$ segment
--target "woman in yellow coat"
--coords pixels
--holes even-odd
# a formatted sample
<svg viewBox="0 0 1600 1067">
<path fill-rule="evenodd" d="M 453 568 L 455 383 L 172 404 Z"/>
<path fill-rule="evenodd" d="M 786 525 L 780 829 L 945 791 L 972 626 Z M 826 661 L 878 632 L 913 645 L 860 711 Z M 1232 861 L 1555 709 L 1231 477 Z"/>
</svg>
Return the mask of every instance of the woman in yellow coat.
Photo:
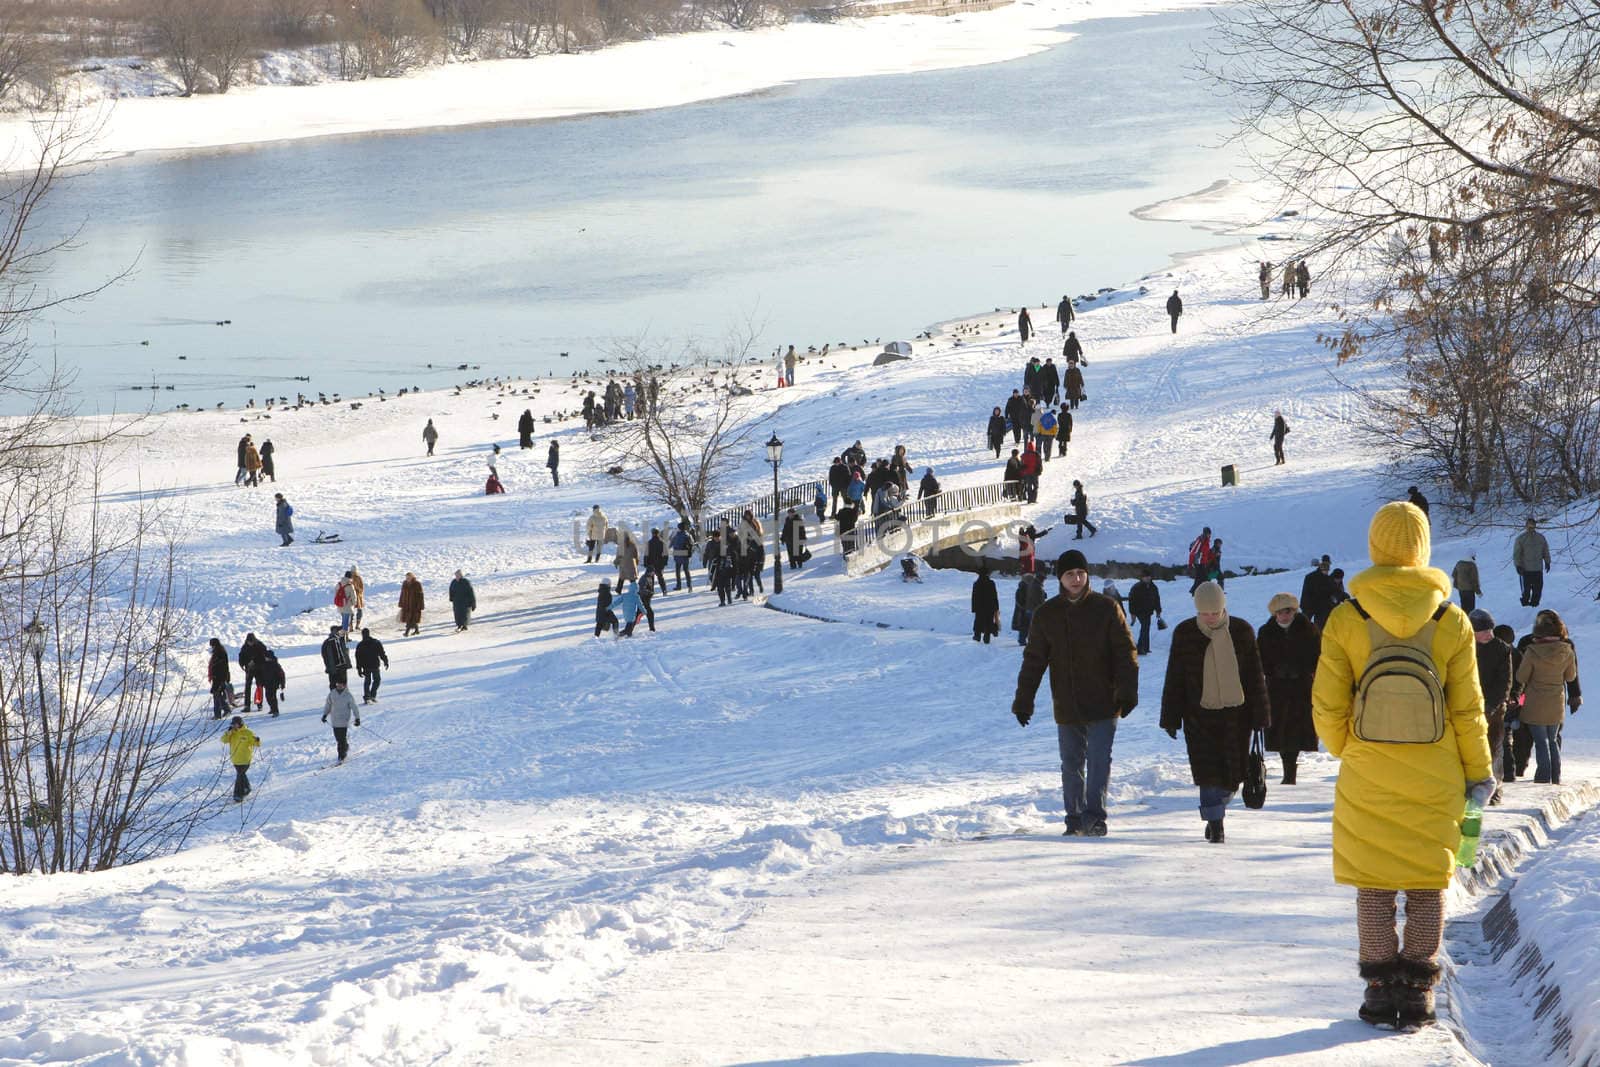
<svg viewBox="0 0 1600 1067">
<path fill-rule="evenodd" d="M 236 771 L 233 800 L 240 803 L 251 791 L 247 773 L 255 751 L 260 746 L 259 738 L 245 726 L 243 717 L 233 716 L 229 729 L 222 735 L 222 743 L 228 746 L 231 761 Z"/>
<path fill-rule="evenodd" d="M 1452 876 L 1466 799 L 1475 789 L 1486 797 L 1494 787 L 1472 626 L 1463 610 L 1450 603 L 1450 577 L 1431 566 L 1429 520 L 1416 506 L 1401 501 L 1380 507 L 1369 528 L 1369 551 L 1374 565 L 1349 581 L 1354 600 L 1336 606 L 1325 629 L 1312 693 L 1315 728 L 1326 749 L 1341 760 L 1333 818 L 1333 858 L 1335 881 L 1357 887 L 1360 974 L 1369 982 L 1360 1017 L 1377 1026 L 1411 1026 L 1431 1023 L 1443 926 L 1443 892 Z M 1368 669 L 1373 646 L 1411 640 L 1418 646 L 1421 674 L 1391 675 L 1392 666 Z M 1422 691 L 1429 661 L 1438 689 L 1422 717 L 1402 718 L 1398 712 L 1419 710 L 1412 694 Z M 1402 947 L 1395 928 L 1397 890 L 1406 893 L 1406 922 Z M 1358 691 L 1364 675 L 1376 680 L 1364 705 Z"/>
</svg>

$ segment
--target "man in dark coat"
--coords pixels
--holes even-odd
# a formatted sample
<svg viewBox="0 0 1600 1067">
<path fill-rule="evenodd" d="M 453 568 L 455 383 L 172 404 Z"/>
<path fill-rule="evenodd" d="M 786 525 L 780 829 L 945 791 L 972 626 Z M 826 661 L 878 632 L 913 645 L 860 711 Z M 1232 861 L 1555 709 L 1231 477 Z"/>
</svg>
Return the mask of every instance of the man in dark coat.
<svg viewBox="0 0 1600 1067">
<path fill-rule="evenodd" d="M 1155 585 L 1151 572 L 1144 571 L 1137 582 L 1130 591 L 1127 599 L 1129 612 L 1139 624 L 1136 649 L 1140 655 L 1150 654 L 1150 626 L 1152 616 L 1161 616 L 1162 610 L 1159 587 Z"/>
<path fill-rule="evenodd" d="M 1070 296 L 1064 295 L 1056 311 L 1056 318 L 1061 327 L 1062 335 L 1068 333 L 1071 324 L 1075 318 L 1075 311 Z"/>
<path fill-rule="evenodd" d="M 970 605 L 973 616 L 973 640 L 988 644 L 999 632 L 999 602 L 997 589 L 985 566 L 980 569 L 971 589 Z"/>
<path fill-rule="evenodd" d="M 1031 357 L 1025 365 L 1023 379 L 1023 388 L 1028 395 L 1037 398 L 1040 394 L 1039 382 L 1038 377 L 1043 367 L 1037 357 Z"/>
<path fill-rule="evenodd" d="M 1122 611 L 1111 599 L 1090 589 L 1086 558 L 1078 550 L 1068 550 L 1055 562 L 1060 591 L 1033 614 L 1011 711 L 1024 728 L 1032 718 L 1035 694 L 1048 668 L 1062 767 L 1066 835 L 1104 836 L 1106 832 L 1106 804 L 1112 748 L 1118 720 L 1130 714 L 1138 702 L 1138 661 Z"/>
<path fill-rule="evenodd" d="M 278 717 L 280 713 L 279 702 L 286 687 L 286 675 L 274 652 L 268 649 L 263 651 L 262 661 L 258 678 L 266 699 L 267 708 L 271 717 Z"/>
<path fill-rule="evenodd" d="M 266 650 L 265 646 L 253 633 L 248 633 L 238 653 L 237 661 L 244 673 L 244 700 L 247 711 L 253 699 L 253 690 L 256 685 L 261 684 L 261 676 Z M 255 710 L 260 710 L 261 702 L 256 699 Z"/>
<path fill-rule="evenodd" d="M 667 563 L 667 545 L 658 528 L 652 528 L 646 547 L 644 559 L 644 573 L 642 581 L 639 585 L 640 590 L 652 588 L 652 581 L 657 582 L 663 595 L 667 592 L 664 575 L 664 570 Z"/>
<path fill-rule="evenodd" d="M 1076 364 L 1087 365 L 1082 344 L 1076 336 L 1075 331 L 1069 332 L 1063 346 L 1063 356 L 1069 366 Z"/>
<path fill-rule="evenodd" d="M 989 446 L 994 450 L 995 458 L 999 458 L 1002 451 L 1006 429 L 1006 418 L 999 407 L 995 407 L 986 427 L 986 436 Z"/>
<path fill-rule="evenodd" d="M 836 456 L 830 466 L 827 479 L 831 495 L 831 501 L 830 518 L 836 518 L 841 499 L 850 481 L 850 469 L 841 457 Z"/>
<path fill-rule="evenodd" d="M 1268 602 L 1272 617 L 1257 630 L 1256 639 L 1262 670 L 1266 678 L 1272 721 L 1266 737 L 1267 748 L 1280 754 L 1283 770 L 1282 785 L 1296 784 L 1298 754 L 1304 751 L 1318 751 L 1319 744 L 1312 718 L 1311 692 L 1321 647 L 1321 632 L 1304 613 L 1300 604 L 1289 593 L 1278 593 Z"/>
<path fill-rule="evenodd" d="M 355 650 L 355 665 L 358 673 L 363 679 L 363 704 L 374 704 L 378 702 L 377 694 L 381 683 L 381 669 L 389 668 L 389 662 L 383 644 L 376 638 L 372 637 L 367 627 L 360 630 L 361 639 Z"/>
<path fill-rule="evenodd" d="M 469 580 L 465 578 L 461 570 L 456 570 L 448 589 L 448 598 L 451 603 L 457 632 L 467 630 L 472 612 L 476 609 L 475 591 Z"/>
<path fill-rule="evenodd" d="M 1275 414 L 1273 427 L 1269 436 L 1273 443 L 1275 461 L 1275 465 L 1282 465 L 1286 463 L 1284 451 L 1284 440 L 1289 430 L 1287 423 L 1279 410 Z"/>
<path fill-rule="evenodd" d="M 535 428 L 535 422 L 530 409 L 525 409 L 518 421 L 519 445 L 520 449 L 531 449 L 533 445 L 532 438 Z"/>
<path fill-rule="evenodd" d="M 1501 780 L 1505 780 L 1504 763 L 1507 709 L 1511 698 L 1513 677 L 1511 648 L 1494 635 L 1495 623 L 1490 613 L 1482 609 L 1475 609 L 1468 615 L 1474 629 L 1476 659 L 1488 730 L 1489 747 L 1494 765 Z M 1500 803 L 1501 793 L 1498 785 L 1489 803 Z"/>
<path fill-rule="evenodd" d="M 1020 476 L 1021 467 L 1018 449 L 1013 449 L 1005 465 L 1002 481 L 1012 486 L 1008 491 L 1013 498 L 1021 497 Z"/>
<path fill-rule="evenodd" d="M 321 647 L 321 656 L 328 679 L 330 692 L 337 684 L 345 684 L 351 663 L 343 631 L 340 626 L 334 625 L 330 630 L 330 634 Z"/>
<path fill-rule="evenodd" d="M 1084 377 L 1078 365 L 1069 363 L 1063 379 L 1063 385 L 1070 409 L 1076 409 L 1084 396 Z"/>
<path fill-rule="evenodd" d="M 791 569 L 796 570 L 802 569 L 804 561 L 806 534 L 805 521 L 795 507 L 791 507 L 786 514 L 781 531 L 781 536 Z"/>
<path fill-rule="evenodd" d="M 1074 492 L 1071 499 L 1072 513 L 1066 517 L 1067 521 L 1078 529 L 1074 539 L 1082 539 L 1084 529 L 1088 528 L 1091 537 L 1097 534 L 1097 527 L 1088 520 L 1089 504 L 1085 490 L 1080 480 L 1073 480 Z"/>
<path fill-rule="evenodd" d="M 931 468 L 925 468 L 925 472 L 919 483 L 918 500 L 926 500 L 924 507 L 925 518 L 932 518 L 937 510 L 937 501 L 930 498 L 938 496 L 942 490 Z"/>
<path fill-rule="evenodd" d="M 1431 518 L 1429 511 L 1429 502 L 1425 496 L 1415 484 L 1408 488 L 1408 502 L 1419 508 L 1423 512 L 1425 516 Z"/>
<path fill-rule="evenodd" d="M 559 441 L 552 440 L 548 449 L 546 466 L 550 471 L 555 486 L 559 486 Z"/>
<path fill-rule="evenodd" d="M 1166 302 L 1166 308 L 1171 320 L 1171 331 L 1174 335 L 1177 331 L 1178 322 L 1183 312 L 1183 303 L 1176 288 Z"/>
<path fill-rule="evenodd" d="M 1334 605 L 1334 588 L 1331 576 L 1331 558 L 1325 553 L 1314 569 L 1304 577 L 1299 602 L 1300 609 L 1320 631 L 1325 625 Z"/>
<path fill-rule="evenodd" d="M 1247 621 L 1228 615 L 1225 596 L 1220 586 L 1207 582 L 1195 592 L 1196 617 L 1180 622 L 1173 631 L 1161 708 L 1160 727 L 1173 738 L 1183 729 L 1192 778 L 1200 793 L 1200 810 L 1207 842 L 1223 843 L 1226 806 L 1245 778 L 1252 731 L 1268 726 L 1270 712 L 1254 630 Z M 1226 661 L 1230 669 L 1225 677 L 1220 665 Z M 1223 642 L 1220 655 L 1212 646 Z"/>
<path fill-rule="evenodd" d="M 1033 334 L 1033 326 L 1028 308 L 1023 306 L 1018 318 L 1018 326 L 1021 344 L 1026 344 Z"/>
<path fill-rule="evenodd" d="M 1060 386 L 1061 382 L 1059 369 L 1054 363 L 1052 358 L 1047 358 L 1037 377 L 1037 382 L 1040 391 L 1039 395 L 1044 403 L 1053 406 L 1059 403 Z"/>
<path fill-rule="evenodd" d="M 247 475 L 247 453 L 251 444 L 251 435 L 246 434 L 239 440 L 236 450 L 237 466 L 235 482 L 236 486 L 242 484 Z"/>
<path fill-rule="evenodd" d="M 261 476 L 275 482 L 275 447 L 271 439 L 266 439 L 259 449 L 259 455 L 261 462 Z"/>
<path fill-rule="evenodd" d="M 1028 417 L 1028 408 L 1026 400 L 1018 391 L 1014 390 L 1010 398 L 1006 401 L 1004 413 L 1011 426 L 1013 435 L 1013 443 L 1017 444 L 1021 442 L 1025 423 Z"/>
</svg>

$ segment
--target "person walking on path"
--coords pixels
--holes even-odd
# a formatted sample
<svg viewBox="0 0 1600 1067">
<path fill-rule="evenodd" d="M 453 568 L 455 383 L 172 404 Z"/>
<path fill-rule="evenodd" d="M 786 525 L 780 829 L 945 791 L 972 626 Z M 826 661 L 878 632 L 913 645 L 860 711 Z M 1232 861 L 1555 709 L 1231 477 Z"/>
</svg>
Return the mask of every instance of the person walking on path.
<svg viewBox="0 0 1600 1067">
<path fill-rule="evenodd" d="M 534 446 L 532 438 L 535 430 L 535 421 L 530 409 L 525 409 L 518 421 L 519 449 L 530 449 Z"/>
<path fill-rule="evenodd" d="M 1150 628 L 1152 616 L 1161 617 L 1162 609 L 1159 587 L 1155 585 L 1151 572 L 1147 570 L 1141 573 L 1140 577 L 1128 594 L 1128 611 L 1139 624 L 1136 646 L 1137 654 L 1150 655 Z"/>
<path fill-rule="evenodd" d="M 208 680 L 213 701 L 213 719 L 220 720 L 223 716 L 224 712 L 232 708 L 230 662 L 226 650 L 218 638 L 212 637 L 209 643 Z"/>
<path fill-rule="evenodd" d="M 425 604 L 424 591 L 419 579 L 411 572 L 407 572 L 401 586 L 398 604 L 400 619 L 403 625 L 403 637 L 420 632 L 420 623 Z"/>
<path fill-rule="evenodd" d="M 237 656 L 237 661 L 244 675 L 244 698 L 246 710 L 249 710 L 254 698 L 256 710 L 260 710 L 261 702 L 259 698 L 255 698 L 253 694 L 261 685 L 261 679 L 266 650 L 265 646 L 253 632 L 247 634 Z"/>
<path fill-rule="evenodd" d="M 1284 263 L 1282 271 L 1280 292 L 1280 296 L 1290 296 L 1294 293 L 1296 280 L 1295 261 L 1289 260 Z"/>
<path fill-rule="evenodd" d="M 1179 319 L 1183 312 L 1183 303 L 1176 288 L 1166 302 L 1166 309 L 1171 321 L 1171 332 L 1176 335 Z"/>
<path fill-rule="evenodd" d="M 349 578 L 354 594 L 354 603 L 355 613 L 354 624 L 356 628 L 360 628 L 364 621 L 365 595 L 365 584 L 364 577 L 360 574 L 357 566 L 353 564 L 349 572 Z"/>
<path fill-rule="evenodd" d="M 1060 325 L 1062 334 L 1067 334 L 1072 323 L 1076 316 L 1072 301 L 1069 296 L 1064 294 L 1056 312 L 1056 319 Z"/>
<path fill-rule="evenodd" d="M 1261 261 L 1259 265 L 1258 276 L 1262 301 L 1269 299 L 1274 266 L 1268 261 Z"/>
<path fill-rule="evenodd" d="M 1551 559 L 1547 540 L 1537 529 L 1537 522 L 1530 517 L 1526 521 L 1524 530 L 1515 540 L 1513 548 L 1513 563 L 1518 573 L 1521 587 L 1521 605 L 1536 607 L 1540 604 L 1545 574 L 1551 569 Z"/>
<path fill-rule="evenodd" d="M 993 449 L 996 459 L 1000 458 L 1004 442 L 1006 430 L 1006 419 L 999 406 L 995 406 L 987 424 L 986 434 L 989 447 Z"/>
<path fill-rule="evenodd" d="M 805 549 L 806 535 L 805 522 L 796 509 L 792 506 L 788 511 L 782 526 L 781 535 L 790 568 L 794 570 L 802 569 L 808 554 Z"/>
<path fill-rule="evenodd" d="M 785 378 L 788 385 L 793 386 L 795 382 L 795 374 L 798 358 L 794 345 L 789 345 L 784 357 Z"/>
<path fill-rule="evenodd" d="M 1469 613 L 1476 643 L 1475 651 L 1480 689 L 1483 695 L 1491 759 L 1498 785 L 1489 801 L 1491 805 L 1500 803 L 1501 793 L 1498 783 L 1504 780 L 1503 759 L 1505 749 L 1506 717 L 1514 679 L 1512 649 L 1496 637 L 1493 617 L 1486 610 L 1476 609 Z"/>
<path fill-rule="evenodd" d="M 1256 635 L 1262 670 L 1266 680 L 1271 719 L 1266 736 L 1267 749 L 1279 753 L 1283 770 L 1282 785 L 1296 785 L 1298 756 L 1302 752 L 1316 752 L 1319 746 L 1312 715 L 1312 690 L 1321 644 L 1321 633 L 1291 594 L 1284 592 L 1273 596 L 1268 604 L 1272 617 L 1259 628 Z"/>
<path fill-rule="evenodd" d="M 1020 444 L 1027 415 L 1027 401 L 1018 390 L 1013 390 L 1011 397 L 1007 399 L 1004 408 L 1004 415 L 1012 431 L 1013 444 Z"/>
<path fill-rule="evenodd" d="M 251 446 L 251 435 L 245 434 L 239 440 L 236 447 L 236 462 L 237 466 L 235 481 L 236 487 L 243 484 L 247 476 L 247 467 L 246 463 L 248 452 Z"/>
<path fill-rule="evenodd" d="M 1191 597 L 1201 584 L 1208 580 L 1207 568 L 1211 550 L 1211 527 L 1203 527 L 1202 533 L 1190 544 L 1187 561 L 1190 573 L 1193 580 L 1189 593 Z"/>
<path fill-rule="evenodd" d="M 358 728 L 361 724 L 358 706 L 342 680 L 335 684 L 326 699 L 321 719 L 322 723 L 330 723 L 335 740 L 338 763 L 342 764 L 349 754 L 348 729 L 352 723 Z"/>
<path fill-rule="evenodd" d="M 260 454 L 256 446 L 247 439 L 244 461 L 246 475 L 244 484 L 251 487 L 259 486 L 262 463 Z"/>
<path fill-rule="evenodd" d="M 1460 605 L 1470 616 L 1476 606 L 1476 598 L 1482 594 L 1478 569 L 1474 553 L 1470 558 L 1459 560 L 1452 569 L 1451 574 L 1452 584 L 1457 591 Z"/>
<path fill-rule="evenodd" d="M 448 598 L 451 604 L 457 633 L 468 629 L 471 615 L 477 607 L 473 586 L 464 576 L 462 571 L 458 569 L 454 573 L 454 577 L 448 588 Z"/>
<path fill-rule="evenodd" d="M 597 639 L 603 632 L 611 632 L 617 629 L 617 617 L 612 609 L 614 598 L 610 579 L 603 579 L 600 583 L 597 593 L 594 635 Z"/>
<path fill-rule="evenodd" d="M 617 542 L 613 563 L 618 572 L 619 591 L 622 587 L 622 583 L 638 580 L 640 559 L 641 555 L 637 541 L 631 528 L 625 526 L 618 529 Z"/>
<path fill-rule="evenodd" d="M 263 652 L 263 658 L 259 678 L 270 717 L 279 717 L 280 712 L 279 702 L 282 698 L 286 687 L 286 675 L 274 652 L 269 649 Z"/>
<path fill-rule="evenodd" d="M 1086 396 L 1085 389 L 1085 380 L 1082 371 L 1077 363 L 1069 363 L 1063 378 L 1063 386 L 1068 403 L 1068 407 L 1075 410 Z"/>
<path fill-rule="evenodd" d="M 1266 729 L 1270 717 L 1267 693 L 1253 627 L 1248 622 L 1228 615 L 1224 590 L 1207 581 L 1194 594 L 1196 616 L 1178 624 L 1173 631 L 1161 707 L 1160 726 L 1173 740 L 1182 728 L 1193 781 L 1200 793 L 1199 808 L 1207 842 L 1223 844 L 1226 807 L 1245 778 L 1252 731 Z"/>
<path fill-rule="evenodd" d="M 919 483 L 917 499 L 923 502 L 924 519 L 932 519 L 937 511 L 938 503 L 936 499 L 942 492 L 941 486 L 935 477 L 931 467 L 927 467 Z"/>
<path fill-rule="evenodd" d="M 1531 734 L 1536 767 L 1534 782 L 1561 785 L 1561 767 L 1559 734 L 1568 708 L 1575 714 L 1581 705 L 1581 696 L 1577 691 L 1577 661 L 1565 624 L 1554 611 L 1544 610 L 1537 616 L 1530 641 L 1526 646 L 1515 676 L 1525 695 L 1520 718 Z"/>
<path fill-rule="evenodd" d="M 422 433 L 422 437 L 426 445 L 426 455 L 433 456 L 435 452 L 435 447 L 439 437 L 438 432 L 430 417 L 427 421 Z"/>
<path fill-rule="evenodd" d="M 1018 645 L 1026 646 L 1032 617 L 1048 598 L 1041 579 L 1037 573 L 1029 572 L 1022 575 L 1015 594 L 1012 627 L 1017 634 Z"/>
<path fill-rule="evenodd" d="M 1061 380 L 1060 370 L 1051 357 L 1046 359 L 1044 365 L 1040 370 L 1036 380 L 1039 390 L 1038 395 L 1041 403 L 1052 406 L 1059 404 Z"/>
<path fill-rule="evenodd" d="M 1023 307 L 1018 318 L 1018 326 L 1021 344 L 1025 345 L 1033 335 L 1034 330 L 1029 311 L 1027 307 Z"/>
<path fill-rule="evenodd" d="M 1220 587 L 1225 586 L 1225 577 L 1223 567 L 1223 540 L 1217 536 L 1213 541 L 1207 557 L 1206 572 L 1206 579 L 1217 583 Z"/>
<path fill-rule="evenodd" d="M 1122 611 L 1109 599 L 1091 589 L 1085 556 L 1075 549 L 1064 552 L 1055 565 L 1060 594 L 1047 600 L 1033 615 L 1011 710 L 1023 728 L 1033 718 L 1035 694 L 1048 669 L 1061 760 L 1065 814 L 1065 835 L 1106 836 L 1107 828 L 1106 802 L 1112 750 L 1117 722 L 1131 713 L 1138 703 L 1138 660 Z"/>
<path fill-rule="evenodd" d="M 355 615 L 355 593 L 350 571 L 347 570 L 336 586 L 332 603 L 340 613 L 340 627 L 346 639 L 354 627 Z"/>
<path fill-rule="evenodd" d="M 667 546 L 658 528 L 652 528 L 646 546 L 644 560 L 645 571 L 642 585 L 650 588 L 652 581 L 659 584 L 660 591 L 664 594 L 667 592 L 664 574 L 667 558 Z"/>
<path fill-rule="evenodd" d="M 1288 425 L 1281 412 L 1276 410 L 1273 426 L 1269 436 L 1272 441 L 1275 460 L 1275 465 L 1284 465 L 1286 461 L 1284 451 L 1284 440 L 1290 430 Z"/>
<path fill-rule="evenodd" d="M 1311 280 L 1311 274 L 1306 260 L 1301 258 L 1295 268 L 1295 282 L 1298 288 L 1299 298 L 1303 299 L 1309 296 Z"/>
<path fill-rule="evenodd" d="M 585 532 L 587 553 L 585 563 L 594 563 L 600 560 L 606 532 L 608 528 L 608 520 L 598 504 L 594 504 L 586 522 Z"/>
<path fill-rule="evenodd" d="M 293 535 L 294 529 L 292 521 L 293 509 L 282 493 L 275 493 L 275 529 L 282 539 L 280 547 L 284 547 L 292 544 L 294 540 Z"/>
<path fill-rule="evenodd" d="M 836 518 L 840 502 L 851 483 L 851 472 L 849 466 L 841 456 L 835 456 L 830 466 L 827 477 L 827 483 L 831 496 L 831 502 L 829 518 Z"/>
<path fill-rule="evenodd" d="M 261 463 L 261 475 L 275 483 L 275 468 L 274 463 L 275 447 L 271 439 L 265 439 L 259 450 L 259 455 Z"/>
<path fill-rule="evenodd" d="M 999 603 L 997 590 L 985 564 L 981 566 L 971 590 L 970 606 L 973 617 L 973 641 L 988 644 L 994 636 L 999 635 Z"/>
<path fill-rule="evenodd" d="M 233 791 L 233 801 L 240 804 L 252 790 L 248 777 L 248 771 L 261 740 L 245 725 L 242 717 L 236 715 L 232 718 L 230 728 L 221 736 L 222 743 L 228 747 L 230 759 L 235 769 L 236 775 Z"/>
<path fill-rule="evenodd" d="M 1305 575 L 1299 600 L 1300 609 L 1320 632 L 1325 626 L 1329 615 L 1335 605 L 1333 582 L 1330 574 L 1331 557 L 1325 553 L 1311 571 Z"/>
<path fill-rule="evenodd" d="M 322 644 L 320 652 L 330 690 L 338 685 L 346 683 L 351 662 L 345 637 L 340 627 L 336 625 L 331 627 L 329 635 Z"/>
<path fill-rule="evenodd" d="M 1039 478 L 1042 472 L 1042 461 L 1038 452 L 1031 442 L 1025 448 L 1019 460 L 1019 476 L 1027 503 L 1037 503 Z"/>
<path fill-rule="evenodd" d="M 1085 490 L 1080 480 L 1074 479 L 1073 484 L 1074 490 L 1071 500 L 1072 513 L 1067 520 L 1078 529 L 1074 539 L 1082 539 L 1084 529 L 1088 528 L 1091 538 L 1097 534 L 1097 527 L 1088 520 L 1089 504 Z"/>
<path fill-rule="evenodd" d="M 559 450 L 559 441 L 551 440 L 547 454 L 546 466 L 550 471 L 554 486 L 559 487 L 559 465 L 560 461 Z"/>
<path fill-rule="evenodd" d="M 696 546 L 694 537 L 687 520 L 681 520 L 677 529 L 672 536 L 670 544 L 675 568 L 675 591 L 687 587 L 692 594 L 692 558 Z"/>
<path fill-rule="evenodd" d="M 378 702 L 378 691 L 382 681 L 381 670 L 389 668 L 389 660 L 381 641 L 371 635 L 369 629 L 364 628 L 360 630 L 361 640 L 355 649 L 355 662 L 356 670 L 363 680 L 363 704 L 374 704 Z"/>
<path fill-rule="evenodd" d="M 1425 517 L 1431 519 L 1429 501 L 1415 484 L 1408 488 L 1408 502 L 1419 509 Z"/>
<path fill-rule="evenodd" d="M 1084 350 L 1081 342 L 1077 337 L 1075 331 L 1069 331 L 1063 345 L 1063 356 L 1069 368 L 1075 364 L 1086 366 L 1087 362 L 1084 356 Z"/>
<path fill-rule="evenodd" d="M 1368 983 L 1358 1016 L 1374 1026 L 1424 1026 L 1432 1021 L 1443 929 L 1444 893 L 1453 876 L 1464 808 L 1469 796 L 1482 806 L 1492 794 L 1494 783 L 1471 624 L 1460 608 L 1448 602 L 1449 577 L 1429 564 L 1431 540 L 1428 516 L 1407 501 L 1381 506 L 1370 523 L 1368 543 L 1373 566 L 1350 579 L 1353 599 L 1334 608 L 1324 635 L 1312 695 L 1315 729 L 1329 752 L 1341 761 L 1333 815 L 1332 849 L 1334 881 L 1356 888 L 1360 976 Z M 1396 902 L 1399 892 L 1406 894 L 1403 943 L 1395 930 Z"/>
</svg>

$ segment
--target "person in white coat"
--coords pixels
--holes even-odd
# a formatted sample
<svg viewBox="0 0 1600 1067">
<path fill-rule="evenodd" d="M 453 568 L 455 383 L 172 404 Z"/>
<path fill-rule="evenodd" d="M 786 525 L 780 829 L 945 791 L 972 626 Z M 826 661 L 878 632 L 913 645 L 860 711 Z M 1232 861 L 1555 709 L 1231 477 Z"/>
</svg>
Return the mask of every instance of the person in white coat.
<svg viewBox="0 0 1600 1067">
<path fill-rule="evenodd" d="M 608 520 L 598 504 L 595 504 L 587 520 L 585 533 L 587 550 L 586 563 L 599 562 L 605 535 L 608 525 Z"/>
<path fill-rule="evenodd" d="M 361 725 L 359 710 L 353 697 L 343 681 L 337 681 L 329 692 L 322 717 L 322 722 L 331 723 L 337 749 L 337 760 L 341 763 L 346 759 L 349 750 L 348 739 L 348 729 L 352 722 L 358 727 Z"/>
</svg>

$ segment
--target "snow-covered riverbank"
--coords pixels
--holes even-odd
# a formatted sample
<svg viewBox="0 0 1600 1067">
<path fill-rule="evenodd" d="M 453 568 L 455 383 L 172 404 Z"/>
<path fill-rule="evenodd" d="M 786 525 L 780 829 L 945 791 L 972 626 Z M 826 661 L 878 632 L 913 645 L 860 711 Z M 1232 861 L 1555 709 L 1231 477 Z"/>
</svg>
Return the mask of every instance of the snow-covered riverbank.
<svg viewBox="0 0 1600 1067">
<path fill-rule="evenodd" d="M 164 90 L 165 79 L 149 66 L 138 72 L 105 68 L 79 87 L 90 101 L 81 120 L 99 127 L 91 152 L 97 157 L 235 146 L 304 138 L 562 118 L 598 113 L 647 110 L 760 91 L 799 81 L 914 72 L 995 63 L 1031 54 L 1067 39 L 1060 27 L 1094 18 L 1131 16 L 1207 5 L 1215 0 L 1025 0 L 1000 9 L 952 17 L 891 15 L 826 24 L 801 22 L 751 31 L 698 32 L 618 45 L 583 54 L 448 64 L 396 79 L 292 85 L 244 86 L 222 96 L 151 96 Z M 0 123 L 0 143 L 10 148 L 0 166 L 25 165 L 34 134 L 27 121 L 13 118 Z"/>
</svg>

